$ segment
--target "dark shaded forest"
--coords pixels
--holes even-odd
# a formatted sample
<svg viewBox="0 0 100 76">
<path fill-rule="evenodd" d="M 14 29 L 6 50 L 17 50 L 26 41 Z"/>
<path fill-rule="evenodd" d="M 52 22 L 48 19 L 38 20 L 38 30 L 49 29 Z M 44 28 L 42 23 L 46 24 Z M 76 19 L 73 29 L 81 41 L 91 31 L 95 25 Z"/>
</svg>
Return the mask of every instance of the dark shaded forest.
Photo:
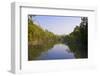
<svg viewBox="0 0 100 76">
<path fill-rule="evenodd" d="M 81 17 L 81 23 L 73 29 L 73 33 L 72 31 L 69 35 L 64 35 L 60 36 L 62 35 L 57 35 L 47 30 L 41 29 L 43 28 L 39 25 L 35 24 L 33 20 L 32 21 L 32 17 L 31 14 L 28 18 L 28 51 L 29 49 L 28 54 L 28 59 L 31 60 L 33 55 L 36 56 L 36 55 L 35 53 L 41 54 L 40 53 L 40 51 L 38 52 L 38 47 L 44 50 L 41 51 L 43 51 L 47 50 L 42 47 L 52 47 L 51 43 L 52 44 L 58 43 L 62 43 L 68 45 L 72 52 L 74 52 L 76 58 L 87 58 L 88 56 L 88 18 L 86 17 Z M 31 47 L 31 48 L 35 47 L 33 48 L 37 49 L 37 52 L 33 53 L 35 52 L 31 51 L 33 50 L 29 48 Z M 48 44 L 50 43 L 50 46 L 47 46 L 47 44 Z"/>
<path fill-rule="evenodd" d="M 79 25 L 81 26 L 76 26 L 73 31 L 73 32 L 68 35 L 66 35 L 63 39 L 64 41 L 63 42 L 69 46 L 72 52 L 73 51 L 75 54 L 76 58 L 87 58 L 88 56 L 88 21 L 87 17 L 81 17 L 81 23 Z"/>
</svg>

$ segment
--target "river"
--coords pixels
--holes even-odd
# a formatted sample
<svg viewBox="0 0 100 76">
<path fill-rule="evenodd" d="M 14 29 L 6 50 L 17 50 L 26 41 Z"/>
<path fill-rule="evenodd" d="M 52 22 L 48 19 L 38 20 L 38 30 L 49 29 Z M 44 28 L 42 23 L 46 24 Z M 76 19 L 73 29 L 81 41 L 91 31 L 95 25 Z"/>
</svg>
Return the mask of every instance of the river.
<svg viewBox="0 0 100 76">
<path fill-rule="evenodd" d="M 32 52 L 30 52 L 30 56 L 31 56 L 29 60 L 46 60 L 59 59 L 74 59 L 75 57 L 73 52 L 71 52 L 71 51 L 67 45 L 63 44 L 59 43 L 61 44 L 55 44 L 51 46 L 49 44 L 49 47 L 38 47 L 38 49 L 34 48 L 33 47 L 30 51 Z M 38 50 L 39 52 L 37 52 Z M 33 50 L 32 51 L 32 49 L 33 49 Z M 39 50 L 40 50 L 41 51 L 39 51 Z M 43 50 L 44 50 L 44 51 L 43 52 Z M 33 55 L 32 56 L 32 54 L 33 54 Z M 36 54 L 37 54 L 37 55 L 36 56 Z"/>
</svg>

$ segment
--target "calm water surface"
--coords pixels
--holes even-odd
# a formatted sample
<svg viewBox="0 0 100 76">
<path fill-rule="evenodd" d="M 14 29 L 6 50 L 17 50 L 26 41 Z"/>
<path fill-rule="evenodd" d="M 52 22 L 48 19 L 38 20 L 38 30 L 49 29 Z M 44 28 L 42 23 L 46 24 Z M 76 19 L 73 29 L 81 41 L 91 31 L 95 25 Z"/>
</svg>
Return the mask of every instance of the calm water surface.
<svg viewBox="0 0 100 76">
<path fill-rule="evenodd" d="M 42 52 L 41 55 L 36 58 L 38 60 L 47 60 L 50 59 L 48 60 L 53 59 L 71 59 L 75 58 L 74 53 L 72 53 L 68 46 L 64 44 L 56 44 L 51 48 L 47 50 L 49 51 Z"/>
</svg>

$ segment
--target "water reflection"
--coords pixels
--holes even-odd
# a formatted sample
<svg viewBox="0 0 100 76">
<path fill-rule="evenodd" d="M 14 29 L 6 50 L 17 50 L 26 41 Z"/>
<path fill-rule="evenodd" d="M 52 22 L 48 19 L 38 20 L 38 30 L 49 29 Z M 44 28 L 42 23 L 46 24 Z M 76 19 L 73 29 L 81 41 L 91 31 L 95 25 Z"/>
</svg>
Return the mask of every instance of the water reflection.
<svg viewBox="0 0 100 76">
<path fill-rule="evenodd" d="M 71 59 L 75 58 L 73 51 L 72 53 L 71 51 L 67 45 L 59 43 L 47 43 L 49 44 L 41 45 L 36 45 L 32 46 L 34 45 L 29 45 L 28 48 L 28 60 L 44 60 L 57 59 Z"/>
<path fill-rule="evenodd" d="M 88 49 L 86 45 L 85 46 L 81 44 L 68 44 L 68 45 L 70 49 L 74 54 L 76 58 L 88 58 Z"/>
<path fill-rule="evenodd" d="M 55 44 L 53 47 L 53 48 L 47 50 L 49 51 L 43 52 L 42 53 L 39 57 L 35 58 L 41 60 L 45 60 L 50 59 L 48 60 L 53 59 L 71 59 L 75 58 L 73 53 L 72 53 L 68 47 L 69 46 L 67 46 L 63 44 Z M 70 52 L 69 53 L 69 51 L 70 51 Z"/>
</svg>

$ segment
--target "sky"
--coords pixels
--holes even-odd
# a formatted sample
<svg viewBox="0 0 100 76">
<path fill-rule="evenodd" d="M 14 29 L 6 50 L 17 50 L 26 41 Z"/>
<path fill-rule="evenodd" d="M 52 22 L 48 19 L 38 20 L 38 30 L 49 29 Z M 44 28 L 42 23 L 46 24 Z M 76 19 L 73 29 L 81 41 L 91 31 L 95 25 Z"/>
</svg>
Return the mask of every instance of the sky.
<svg viewBox="0 0 100 76">
<path fill-rule="evenodd" d="M 61 35 L 65 35 L 66 33 L 66 35 L 72 32 L 76 26 L 77 25 L 78 27 L 81 21 L 81 17 L 77 16 L 45 16 L 39 15 L 41 16 L 37 15 L 35 16 L 34 17 L 33 15 L 32 20 L 36 22 L 35 23 L 40 25 L 44 30 L 47 29 L 49 31 L 55 33 L 53 34 Z"/>
</svg>

